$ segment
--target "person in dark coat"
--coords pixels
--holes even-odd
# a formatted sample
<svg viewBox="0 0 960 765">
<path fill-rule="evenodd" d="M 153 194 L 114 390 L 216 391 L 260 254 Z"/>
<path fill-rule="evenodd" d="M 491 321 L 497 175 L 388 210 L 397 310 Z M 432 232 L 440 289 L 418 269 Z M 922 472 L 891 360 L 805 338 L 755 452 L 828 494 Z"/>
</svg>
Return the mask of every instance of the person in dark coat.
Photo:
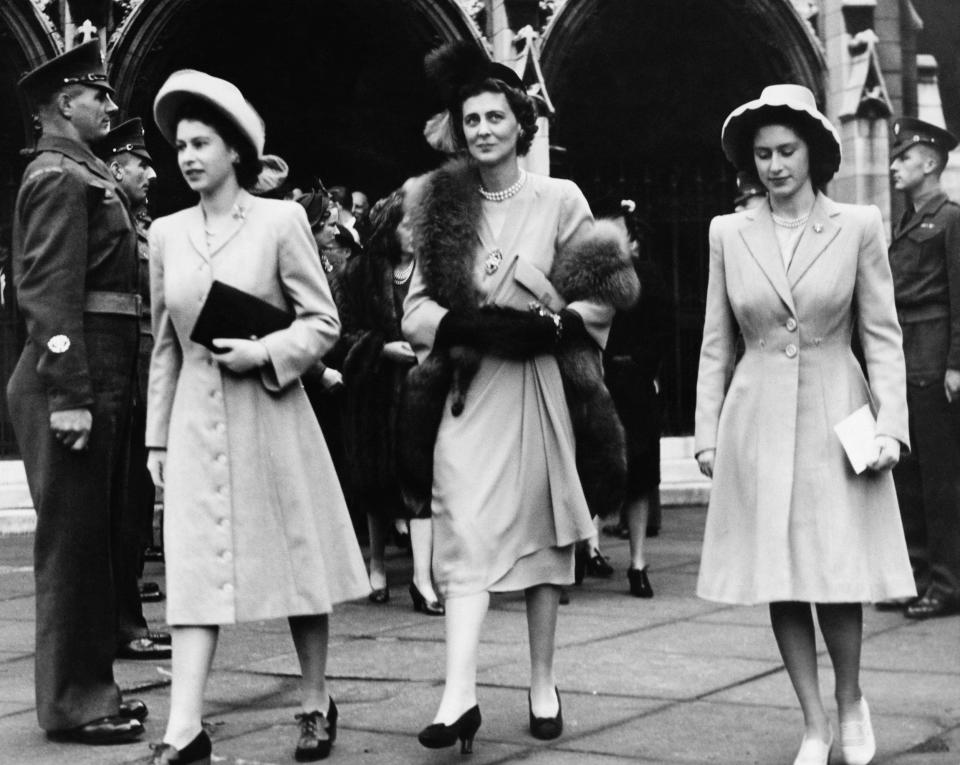
<svg viewBox="0 0 960 765">
<path fill-rule="evenodd" d="M 916 119 L 903 118 L 895 122 L 891 169 L 895 187 L 907 197 L 907 210 L 894 234 L 889 253 L 907 370 L 907 398 L 913 453 L 893 470 L 905 532 L 913 561 L 919 599 L 900 601 L 907 617 L 917 619 L 960 613 L 960 206 L 947 198 L 939 184 L 948 153 L 958 140 L 944 129 Z"/>
<path fill-rule="evenodd" d="M 152 158 L 146 148 L 141 119 L 134 118 L 115 127 L 96 146 L 96 153 L 104 160 L 124 194 L 136 226 L 138 257 L 138 289 L 141 299 L 138 378 L 135 392 L 130 433 L 129 475 L 127 479 L 124 532 L 115 551 L 122 574 L 116 583 L 118 602 L 117 642 L 119 658 L 150 660 L 170 658 L 170 633 L 150 630 L 143 614 L 141 591 L 150 599 L 162 596 L 156 583 L 144 581 L 142 590 L 138 590 L 137 581 L 143 570 L 143 550 L 152 543 L 153 531 L 152 527 L 156 490 L 147 470 L 145 441 L 147 380 L 153 341 L 150 325 L 148 219 L 146 211 L 147 193 L 150 181 L 156 177 Z"/>
<path fill-rule="evenodd" d="M 27 341 L 7 387 L 9 407 L 37 517 L 34 551 L 36 590 L 36 699 L 39 724 L 52 737 L 97 745 L 132 740 L 142 735 L 147 710 L 141 701 L 123 702 L 113 674 L 116 642 L 118 560 L 114 552 L 121 533 L 129 438 L 129 421 L 136 375 L 139 317 L 136 234 L 123 194 L 107 167 L 91 150 L 92 143 L 106 134 L 117 110 L 97 42 L 80 45 L 30 72 L 18 84 L 36 109 L 41 133 L 19 189 L 14 215 L 13 260 L 17 299 L 26 323 Z"/>
<path fill-rule="evenodd" d="M 628 463 L 627 491 L 622 516 L 629 533 L 630 547 L 630 566 L 627 573 L 630 593 L 636 597 L 649 598 L 654 595 L 648 576 L 644 545 L 651 508 L 659 501 L 660 465 L 660 441 L 662 417 L 658 378 L 662 361 L 672 343 L 674 327 L 674 310 L 668 287 L 657 265 L 643 244 L 644 235 L 641 222 L 635 216 L 636 204 L 631 200 L 624 200 L 608 213 L 625 227 L 630 243 L 633 264 L 641 285 L 641 297 L 636 305 L 615 315 L 604 354 L 605 379 L 626 432 Z"/>
<path fill-rule="evenodd" d="M 389 600 L 384 558 L 385 546 L 391 527 L 397 519 L 408 519 L 414 565 L 413 581 L 409 588 L 415 610 L 431 615 L 443 615 L 444 609 L 436 595 L 431 577 L 432 529 L 429 516 L 405 506 L 398 478 L 397 453 L 397 424 L 402 388 L 408 372 L 416 363 L 415 353 L 400 332 L 400 320 L 414 265 L 410 217 L 415 178 L 376 204 L 370 214 L 371 232 L 365 252 L 346 261 L 340 281 L 342 336 L 349 349 L 342 365 L 345 385 L 344 435 L 346 479 L 353 502 L 366 514 L 369 534 L 371 602 L 384 603 Z"/>
</svg>

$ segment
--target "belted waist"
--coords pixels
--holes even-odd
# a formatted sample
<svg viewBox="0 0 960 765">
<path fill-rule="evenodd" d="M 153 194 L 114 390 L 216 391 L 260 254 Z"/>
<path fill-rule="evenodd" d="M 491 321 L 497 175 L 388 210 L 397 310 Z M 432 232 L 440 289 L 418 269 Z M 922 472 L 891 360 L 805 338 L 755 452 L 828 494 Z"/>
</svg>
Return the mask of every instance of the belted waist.
<svg viewBox="0 0 960 765">
<path fill-rule="evenodd" d="M 142 297 L 135 293 L 129 293 L 105 291 L 91 291 L 86 294 L 84 313 L 101 314 L 109 314 L 129 316 L 140 318 L 142 309 Z"/>
<path fill-rule="evenodd" d="M 916 306 L 909 306 L 898 309 L 897 312 L 898 320 L 901 324 L 941 319 L 949 317 L 950 313 L 949 305 L 941 303 L 933 303 Z"/>
</svg>

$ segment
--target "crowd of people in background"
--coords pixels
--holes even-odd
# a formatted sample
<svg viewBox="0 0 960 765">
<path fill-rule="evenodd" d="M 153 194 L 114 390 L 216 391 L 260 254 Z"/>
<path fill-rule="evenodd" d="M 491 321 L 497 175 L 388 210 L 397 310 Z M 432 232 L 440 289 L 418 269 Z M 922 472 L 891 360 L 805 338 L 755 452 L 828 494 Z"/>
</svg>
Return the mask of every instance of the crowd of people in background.
<svg viewBox="0 0 960 765">
<path fill-rule="evenodd" d="M 192 69 L 173 73 L 156 96 L 153 116 L 198 204 L 150 223 L 145 206 L 155 172 L 139 117 L 108 128 L 117 110 L 96 42 L 80 46 L 32 71 L 20 85 L 37 110 L 40 131 L 15 210 L 15 281 L 29 340 L 7 390 L 37 513 L 37 707 L 41 726 L 51 737 L 99 745 L 141 737 L 146 705 L 119 695 L 113 660 L 172 658 L 171 713 L 151 765 L 210 762 L 213 744 L 202 724 L 204 692 L 222 624 L 286 617 L 302 671 L 295 759 L 323 760 L 336 740 L 339 711 L 325 681 L 330 615 L 336 603 L 366 597 L 374 607 L 391 601 L 386 550 L 391 541 L 411 551 L 410 605 L 421 614 L 445 619 L 446 670 L 436 714 L 418 736 L 423 747 L 470 750 L 482 721 L 476 683 L 479 645 L 491 592 L 524 591 L 530 645 L 529 731 L 540 740 L 563 734 L 563 708 L 553 661 L 558 608 L 585 576 L 613 576 L 598 530 L 630 541 L 625 595 L 654 597 L 645 540 L 660 531 L 660 369 L 673 340 L 674 307 L 636 203 L 612 193 L 588 201 L 574 182 L 528 173 L 521 164 L 537 130 L 537 110 L 516 73 L 467 44 L 443 46 L 425 62 L 445 109 L 430 121 L 429 140 L 449 161 L 376 200 L 346 184 L 292 189 L 287 162 L 266 153 L 265 122 L 233 83 Z M 797 765 L 828 762 L 835 735 L 820 698 L 814 637 L 814 613 L 833 660 L 843 760 L 867 765 L 877 748 L 859 680 L 863 601 L 923 619 L 960 611 L 955 400 L 960 397 L 959 209 L 936 186 L 952 135 L 914 119 L 896 123 L 895 180 L 914 204 L 899 226 L 893 252 L 956 248 L 935 270 L 889 258 L 877 209 L 833 203 L 822 191 L 841 165 L 839 135 L 804 87 L 778 84 L 731 113 L 722 130 L 722 150 L 739 171 L 734 215 L 716 217 L 710 229 L 710 272 L 697 398 L 696 460 L 713 481 L 698 592 L 725 603 L 769 603 L 773 631 L 805 717 Z M 831 428 L 864 406 L 875 420 L 863 466 L 854 470 Z M 165 560 L 168 632 L 149 628 L 140 602 L 165 597 L 153 583 L 140 581 L 146 555 Z M 157 499 L 163 506 L 162 550 L 153 528 Z"/>
</svg>

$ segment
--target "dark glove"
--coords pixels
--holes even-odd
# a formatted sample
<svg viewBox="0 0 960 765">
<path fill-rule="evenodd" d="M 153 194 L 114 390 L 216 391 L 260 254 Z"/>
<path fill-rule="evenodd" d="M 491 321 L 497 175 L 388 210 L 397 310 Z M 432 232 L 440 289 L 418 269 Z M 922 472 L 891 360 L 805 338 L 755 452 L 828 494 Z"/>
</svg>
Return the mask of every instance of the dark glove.
<svg viewBox="0 0 960 765">
<path fill-rule="evenodd" d="M 574 311 L 564 308 L 559 312 L 560 320 L 560 344 L 565 345 L 569 345 L 574 343 L 581 344 L 585 342 L 595 343 L 591 335 L 587 332 L 582 317 Z"/>
<path fill-rule="evenodd" d="M 558 327 L 554 319 L 531 311 L 523 311 L 500 307 L 484 307 L 479 313 L 468 316 L 450 312 L 440 321 L 435 338 L 435 347 L 445 348 L 454 345 L 468 345 L 483 353 L 513 359 L 523 360 L 542 353 L 551 353 L 555 351 L 558 338 Z"/>
</svg>

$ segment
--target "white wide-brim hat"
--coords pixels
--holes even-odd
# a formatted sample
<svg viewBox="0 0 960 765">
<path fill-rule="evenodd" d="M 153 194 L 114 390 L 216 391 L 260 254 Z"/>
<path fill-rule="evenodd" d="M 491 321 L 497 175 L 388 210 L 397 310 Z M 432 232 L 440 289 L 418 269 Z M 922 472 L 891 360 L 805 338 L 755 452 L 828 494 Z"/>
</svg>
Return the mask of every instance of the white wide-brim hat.
<svg viewBox="0 0 960 765">
<path fill-rule="evenodd" d="M 841 144 L 839 135 L 835 127 L 817 108 L 814 94 L 806 87 L 793 84 L 778 84 L 765 87 L 759 98 L 748 102 L 734 109 L 725 120 L 721 134 L 722 148 L 727 159 L 739 170 L 754 171 L 752 148 L 747 156 L 741 156 L 746 152 L 744 142 L 757 126 L 771 118 L 775 120 L 778 113 L 783 114 L 792 113 L 806 123 L 824 139 L 823 146 L 829 151 L 829 156 L 824 158 L 830 161 L 833 167 L 831 175 L 837 173 L 841 160 Z"/>
<path fill-rule="evenodd" d="M 176 122 L 183 102 L 191 98 L 198 98 L 206 102 L 222 113 L 227 119 L 237 127 L 241 135 L 247 139 L 259 159 L 263 155 L 265 140 L 265 129 L 263 121 L 255 109 L 244 97 L 240 90 L 231 82 L 196 70 L 184 69 L 172 73 L 160 89 L 154 101 L 154 117 L 162 135 L 173 146 L 176 141 Z"/>
</svg>

